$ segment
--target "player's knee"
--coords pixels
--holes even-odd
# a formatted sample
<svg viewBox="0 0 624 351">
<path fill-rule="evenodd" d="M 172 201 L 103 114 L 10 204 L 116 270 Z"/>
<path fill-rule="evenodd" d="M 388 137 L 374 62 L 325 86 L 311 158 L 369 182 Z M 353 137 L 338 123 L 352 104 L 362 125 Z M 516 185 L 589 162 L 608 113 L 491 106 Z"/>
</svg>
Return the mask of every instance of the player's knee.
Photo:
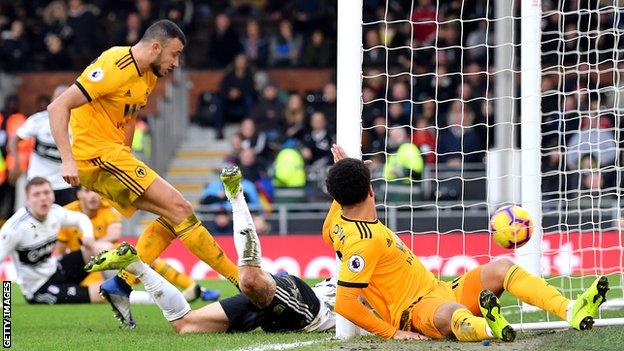
<svg viewBox="0 0 624 351">
<path fill-rule="evenodd" d="M 496 273 L 496 277 L 498 281 L 503 282 L 509 270 L 514 264 L 514 262 L 507 258 L 503 258 L 495 262 L 496 267 L 495 271 Z"/>
<path fill-rule="evenodd" d="M 186 200 L 181 196 L 180 196 L 172 200 L 171 206 L 173 207 L 173 211 L 180 217 L 185 219 L 192 215 L 194 212 L 194 210 L 191 204 L 191 203 Z"/>
</svg>

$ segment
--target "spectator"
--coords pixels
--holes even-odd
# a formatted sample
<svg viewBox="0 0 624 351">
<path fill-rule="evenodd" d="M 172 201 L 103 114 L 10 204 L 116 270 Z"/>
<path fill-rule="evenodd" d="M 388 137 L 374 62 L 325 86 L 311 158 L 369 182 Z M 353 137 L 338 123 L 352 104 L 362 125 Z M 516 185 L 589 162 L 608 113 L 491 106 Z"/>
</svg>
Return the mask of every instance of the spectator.
<svg viewBox="0 0 624 351">
<path fill-rule="evenodd" d="M 365 42 L 363 56 L 363 61 L 362 65 L 365 67 L 385 67 L 386 59 L 386 54 L 385 50 L 381 45 L 378 31 L 374 29 L 368 29 L 365 34 Z"/>
<path fill-rule="evenodd" d="M 214 219 L 211 223 L 210 229 L 210 233 L 214 235 L 224 235 L 233 233 L 233 225 L 232 220 L 230 216 L 229 211 L 222 207 L 215 213 Z"/>
<path fill-rule="evenodd" d="M 265 170 L 267 167 L 258 162 L 256 156 L 252 150 L 243 148 L 239 155 L 239 161 L 238 163 L 241 171 L 245 178 L 249 180 L 254 183 L 263 180 L 267 178 Z"/>
<path fill-rule="evenodd" d="M 412 99 L 409 92 L 407 83 L 403 81 L 395 82 L 391 87 L 391 94 L 390 101 L 396 104 L 400 104 L 403 110 L 401 115 L 408 116 L 412 113 L 418 114 L 417 107 L 412 107 Z M 412 111 L 415 109 L 417 111 Z"/>
<path fill-rule="evenodd" d="M 243 53 L 248 57 L 249 61 L 257 67 L 264 67 L 267 65 L 269 52 L 269 43 L 266 37 L 262 36 L 259 24 L 256 20 L 252 19 L 247 21 L 246 30 L 246 34 L 242 40 Z"/>
<path fill-rule="evenodd" d="M 68 14 L 68 10 L 64 1 L 53 1 L 48 4 L 44 10 L 43 15 L 44 24 L 43 29 L 43 35 L 56 34 L 64 43 L 68 41 L 72 34 L 72 29 L 67 25 Z"/>
<path fill-rule="evenodd" d="M 29 68 L 30 58 L 30 46 L 25 34 L 25 30 L 23 22 L 18 20 L 12 22 L 9 30 L 4 31 L 0 33 L 0 68 L 9 71 L 23 70 Z"/>
<path fill-rule="evenodd" d="M 133 45 L 138 42 L 143 34 L 143 25 L 139 13 L 135 12 L 130 12 L 126 18 L 126 22 L 124 26 L 118 28 L 113 45 L 124 45 L 129 46 Z"/>
<path fill-rule="evenodd" d="M 310 39 L 304 50 L 303 57 L 303 65 L 310 67 L 327 67 L 334 63 L 332 43 L 328 40 L 321 29 L 314 30 Z"/>
<path fill-rule="evenodd" d="M 82 0 L 69 0 L 69 8 L 67 24 L 71 28 L 72 34 L 70 44 L 68 48 L 74 61 L 74 65 L 78 67 L 83 67 L 93 60 L 101 47 L 101 40 L 99 36 L 103 32 L 99 26 L 99 22 L 93 11 L 98 11 L 97 8 L 89 7 L 85 6 Z"/>
<path fill-rule="evenodd" d="M 388 112 L 388 126 L 392 127 L 395 126 L 410 126 L 410 119 L 409 115 L 405 114 L 404 111 L 403 104 L 399 103 L 389 103 Z"/>
<path fill-rule="evenodd" d="M 155 21 L 157 17 L 153 8 L 151 0 L 136 0 L 136 8 L 141 20 L 142 24 L 150 24 Z"/>
<path fill-rule="evenodd" d="M 284 107 L 278 96 L 278 87 L 273 83 L 268 83 L 262 91 L 262 98 L 255 106 L 251 114 L 251 117 L 260 131 L 262 131 L 266 134 L 269 144 L 276 143 L 282 139 L 285 122 L 283 113 Z"/>
<path fill-rule="evenodd" d="M 437 27 L 436 19 L 437 11 L 435 5 L 433 5 L 431 0 L 419 0 L 417 5 L 414 9 L 411 18 L 414 36 L 422 44 L 429 44 L 435 36 Z"/>
<path fill-rule="evenodd" d="M 287 66 L 295 66 L 299 63 L 302 47 L 302 38 L 299 34 L 295 34 L 293 31 L 291 22 L 285 19 L 280 22 L 279 29 L 279 33 L 271 37 L 270 44 L 269 64 L 272 66 L 282 67 Z"/>
<path fill-rule="evenodd" d="M 50 33 L 45 38 L 45 44 L 47 49 L 44 60 L 44 66 L 46 70 L 55 71 L 70 70 L 72 66 L 70 58 L 62 43 L 61 39 L 56 34 Z"/>
<path fill-rule="evenodd" d="M 438 161 L 452 167 L 461 167 L 464 162 L 468 163 L 481 162 L 483 158 L 485 149 L 485 144 L 472 124 L 474 120 L 474 114 L 468 105 L 462 104 L 459 100 L 452 103 L 448 118 L 449 122 L 449 126 L 444 128 L 440 131 L 437 145 L 438 157 Z"/>
<path fill-rule="evenodd" d="M 273 166 L 274 169 L 273 184 L 276 188 L 301 188 L 305 187 L 306 183 L 305 163 L 302 155 L 297 149 L 290 147 L 285 147 L 276 156 Z"/>
<path fill-rule="evenodd" d="M 235 56 L 242 51 L 242 49 L 239 36 L 236 31 L 232 28 L 229 16 L 224 13 L 219 13 L 215 19 L 215 29 L 211 36 L 208 55 L 207 55 L 209 62 L 208 61 L 209 66 L 219 68 L 224 67 L 232 62 Z"/>
<path fill-rule="evenodd" d="M 366 153 L 376 153 L 380 151 L 384 151 L 387 134 L 386 119 L 382 116 L 377 116 L 372 123 L 372 128 L 368 132 L 368 147 L 364 149 Z"/>
<path fill-rule="evenodd" d="M 362 122 L 364 127 L 368 128 L 374 125 L 373 121 L 376 117 L 381 116 L 385 116 L 385 104 L 381 101 L 375 101 L 376 99 L 374 91 L 369 87 L 365 86 L 363 87 L 362 96 L 363 103 L 362 110 Z"/>
<path fill-rule="evenodd" d="M 582 119 L 581 130 L 574 133 L 570 138 L 566 146 L 567 151 L 566 160 L 569 169 L 580 169 L 583 165 L 581 161 L 587 156 L 591 156 L 591 162 L 584 168 L 592 168 L 587 166 L 593 162 L 599 167 L 610 165 L 614 165 L 617 154 L 617 147 L 612 123 L 606 118 L 601 116 L 597 110 L 591 110 L 589 114 Z"/>
<path fill-rule="evenodd" d="M 254 226 L 256 230 L 257 234 L 261 235 L 262 234 L 268 234 L 271 230 L 271 225 L 267 222 L 265 217 L 263 215 L 257 214 L 253 214 L 255 215 L 252 215 Z"/>
<path fill-rule="evenodd" d="M 412 179 L 420 179 L 424 168 L 424 160 L 418 147 L 410 142 L 405 128 L 390 128 L 387 149 L 388 152 L 386 165 L 384 168 L 384 178 L 391 180 L 399 178 L 408 178 L 404 181 L 409 184 Z"/>
<path fill-rule="evenodd" d="M 242 138 L 239 133 L 235 133 L 230 139 L 230 142 L 231 150 L 230 154 L 225 157 L 224 162 L 230 164 L 237 164 L 238 160 L 238 156 L 242 150 Z"/>
<path fill-rule="evenodd" d="M 322 102 L 318 105 L 316 109 L 320 111 L 325 115 L 330 132 L 333 134 L 335 133 L 337 113 L 337 96 L 336 83 L 330 82 L 325 84 L 323 88 Z"/>
<path fill-rule="evenodd" d="M 334 143 L 334 141 L 327 127 L 327 121 L 324 114 L 322 112 L 318 111 L 313 113 L 310 119 L 310 131 L 303 136 L 303 147 L 301 151 L 307 166 L 311 166 L 315 168 L 322 166 L 328 165 L 332 159 L 331 148 Z"/>
<path fill-rule="evenodd" d="M 285 119 L 286 123 L 286 137 L 289 138 L 300 139 L 303 135 L 305 124 L 306 118 L 307 118 L 304 105 L 303 100 L 300 95 L 296 94 L 292 94 L 289 98 L 288 103 L 284 112 Z"/>
<path fill-rule="evenodd" d="M 431 120 L 429 119 L 419 118 L 416 122 L 415 128 L 412 131 L 412 143 L 416 145 L 420 149 L 421 153 L 425 160 L 427 164 L 435 164 L 436 160 L 436 154 L 435 156 L 436 146 L 436 141 L 434 131 L 435 127 L 430 124 Z"/>
<path fill-rule="evenodd" d="M 260 158 L 263 161 L 269 158 L 267 146 L 267 138 L 265 133 L 257 130 L 255 122 L 252 119 L 248 118 L 242 121 L 239 129 L 239 134 L 241 138 L 241 147 L 244 149 L 248 149 L 252 150 L 256 157 Z"/>
<path fill-rule="evenodd" d="M 192 15 L 187 12 L 187 8 L 188 3 L 184 1 L 176 1 L 168 4 L 166 10 L 166 18 L 171 21 L 175 23 L 184 32 L 188 32 L 188 24 Z"/>
<path fill-rule="evenodd" d="M 241 54 L 236 56 L 232 66 L 228 68 L 221 82 L 220 87 L 221 113 L 223 113 L 223 120 L 226 122 L 239 122 L 249 114 L 255 98 L 255 93 L 253 75 L 247 59 L 244 55 Z M 218 130 L 218 134 L 222 134 L 222 130 Z"/>
</svg>

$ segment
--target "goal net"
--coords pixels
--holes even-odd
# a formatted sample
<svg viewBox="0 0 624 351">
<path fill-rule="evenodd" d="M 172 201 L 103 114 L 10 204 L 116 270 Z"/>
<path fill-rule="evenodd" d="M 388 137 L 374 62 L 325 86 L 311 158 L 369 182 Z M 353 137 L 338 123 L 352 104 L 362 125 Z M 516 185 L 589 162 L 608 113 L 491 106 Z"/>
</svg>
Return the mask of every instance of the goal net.
<svg viewBox="0 0 624 351">
<path fill-rule="evenodd" d="M 620 41 L 624 23 L 618 1 L 512 0 L 490 1 L 374 1 L 339 1 L 339 11 L 349 11 L 346 6 L 363 6 L 361 23 L 346 22 L 339 15 L 338 34 L 338 142 L 346 145 L 350 154 L 374 160 L 373 175 L 379 213 L 389 227 L 400 235 L 431 270 L 441 278 L 455 276 L 502 256 L 513 258 L 534 274 L 540 274 L 572 300 L 600 274 L 609 274 L 610 283 L 609 301 L 623 297 L 621 285 L 623 253 L 621 209 L 622 179 L 620 170 L 622 138 L 620 132 L 624 60 L 624 41 Z M 507 204 L 523 205 L 532 215 L 536 226 L 532 241 L 516 252 L 498 247 L 491 241 L 487 221 L 495 209 Z M 503 297 L 505 315 L 522 328 L 532 328 L 530 322 L 557 321 L 557 317 L 537 312 L 509 297 Z M 621 312 L 602 312 L 600 318 L 624 316 Z M 554 323 L 536 327 L 561 327 L 565 325 Z M 361 131 L 353 131 L 356 124 L 361 124 Z"/>
</svg>

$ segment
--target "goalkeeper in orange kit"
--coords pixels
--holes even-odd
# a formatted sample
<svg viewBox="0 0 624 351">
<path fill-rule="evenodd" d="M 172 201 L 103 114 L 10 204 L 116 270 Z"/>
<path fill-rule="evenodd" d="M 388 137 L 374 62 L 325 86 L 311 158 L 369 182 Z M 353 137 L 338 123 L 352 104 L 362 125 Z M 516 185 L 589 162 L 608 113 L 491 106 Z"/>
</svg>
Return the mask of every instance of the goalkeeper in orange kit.
<svg viewBox="0 0 624 351">
<path fill-rule="evenodd" d="M 505 290 L 525 302 L 548 311 L 569 322 L 572 328 L 580 330 L 591 329 L 600 305 L 606 300 L 608 285 L 607 277 L 598 277 L 590 287 L 574 301 L 570 301 L 543 279 L 532 275 L 508 259 L 488 263 L 466 273 L 451 282 L 439 281 L 400 239 L 377 218 L 373 189 L 370 182 L 370 172 L 362 161 L 346 157 L 341 147 L 333 146 L 332 151 L 336 162 L 329 171 L 326 182 L 328 191 L 334 200 L 323 226 L 324 241 L 333 247 L 341 261 L 338 276 L 335 308 L 337 312 L 358 326 L 381 337 L 398 339 L 455 338 L 460 341 L 476 341 L 494 338 L 509 341 L 515 340 L 515 331 L 502 315 L 498 297 Z M 358 300 L 363 296 L 374 310 L 375 315 Z"/>
</svg>

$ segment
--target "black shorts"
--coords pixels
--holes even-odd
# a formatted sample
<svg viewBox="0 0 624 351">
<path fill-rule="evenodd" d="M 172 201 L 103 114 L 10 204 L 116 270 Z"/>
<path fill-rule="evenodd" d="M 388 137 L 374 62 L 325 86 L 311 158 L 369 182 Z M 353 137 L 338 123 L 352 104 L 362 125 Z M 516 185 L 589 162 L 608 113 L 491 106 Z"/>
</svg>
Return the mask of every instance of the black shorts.
<svg viewBox="0 0 624 351">
<path fill-rule="evenodd" d="M 30 303 L 57 304 L 89 303 L 90 300 L 88 288 L 79 285 L 89 273 L 85 272 L 83 268 L 85 264 L 81 251 L 77 250 L 69 253 L 62 257 L 56 272 L 50 277 L 46 283 L 33 294 L 33 298 L 27 301 Z"/>
<path fill-rule="evenodd" d="M 73 187 L 54 191 L 55 197 L 55 203 L 61 206 L 64 206 L 76 200 L 77 200 L 76 191 L 77 190 Z"/>
<path fill-rule="evenodd" d="M 229 321 L 228 332 L 243 331 L 250 331 L 260 327 L 265 331 L 270 332 L 296 331 L 305 328 L 318 314 L 320 306 L 319 301 L 311 288 L 303 281 L 296 276 L 288 275 L 279 277 L 273 275 L 277 287 L 275 296 L 267 308 L 258 308 L 245 295 L 241 294 L 219 301 Z"/>
</svg>

